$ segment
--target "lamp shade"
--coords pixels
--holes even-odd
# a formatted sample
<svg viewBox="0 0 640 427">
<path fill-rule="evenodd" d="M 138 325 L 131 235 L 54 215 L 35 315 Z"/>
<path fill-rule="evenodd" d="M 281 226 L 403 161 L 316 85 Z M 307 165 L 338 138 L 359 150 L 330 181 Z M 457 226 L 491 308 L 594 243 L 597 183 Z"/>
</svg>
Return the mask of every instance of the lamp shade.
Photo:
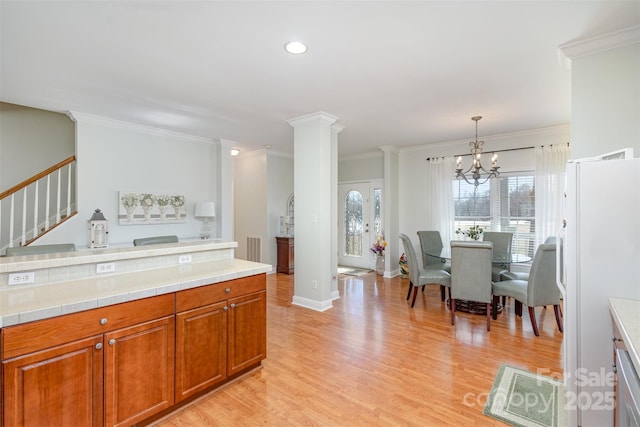
<svg viewBox="0 0 640 427">
<path fill-rule="evenodd" d="M 211 218 L 215 217 L 215 206 L 214 202 L 204 201 L 206 202 L 200 202 L 196 203 L 194 216 L 197 218 Z"/>
</svg>

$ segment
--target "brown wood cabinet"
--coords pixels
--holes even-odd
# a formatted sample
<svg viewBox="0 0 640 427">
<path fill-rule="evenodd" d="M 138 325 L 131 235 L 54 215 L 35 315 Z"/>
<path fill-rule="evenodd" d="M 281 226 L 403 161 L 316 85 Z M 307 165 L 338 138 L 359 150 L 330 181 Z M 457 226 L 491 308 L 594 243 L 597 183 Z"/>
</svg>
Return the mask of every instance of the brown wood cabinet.
<svg viewBox="0 0 640 427">
<path fill-rule="evenodd" d="M 227 303 L 225 301 L 178 313 L 176 317 L 177 326 L 176 335 L 176 388 L 175 395 L 176 401 L 181 401 L 206 389 L 224 380 L 227 376 L 226 368 L 227 354 Z"/>
<path fill-rule="evenodd" d="M 295 250 L 293 237 L 276 237 L 277 243 L 277 273 L 294 274 L 294 254 Z"/>
<path fill-rule="evenodd" d="M 163 370 L 170 368 L 170 372 L 163 372 L 162 378 L 170 378 L 173 392 L 173 361 L 174 337 L 173 332 L 174 294 L 169 294 L 10 327 L 2 328 L 2 366 L 3 426 L 16 426 L 69 425 L 80 426 L 117 425 L 117 418 L 125 415 L 132 420 L 141 420 L 160 410 L 154 396 L 165 395 L 168 384 L 160 383 L 159 378 L 147 374 L 160 363 Z M 161 326 L 150 320 L 167 315 L 162 321 L 166 324 L 165 339 L 160 339 L 151 333 Z M 129 377 L 139 368 L 146 374 L 135 377 L 140 381 L 132 382 Z M 127 338 L 135 344 L 123 345 Z M 155 361 L 150 361 L 150 356 L 160 358 Z M 140 402 L 131 407 L 131 401 Z M 132 413 L 133 408 L 140 413 Z"/>
<path fill-rule="evenodd" d="M 42 426 L 54 424 L 68 426 L 102 426 L 102 415 L 103 399 L 102 382 L 103 364 L 101 347 L 103 340 L 103 336 L 96 336 L 79 340 L 38 352 L 14 358 L 3 363 L 3 384 L 4 426 Z"/>
<path fill-rule="evenodd" d="M 129 426 L 172 406 L 174 402 L 174 364 L 175 320 L 173 315 L 105 334 L 105 356 L 104 374 L 105 396 L 105 426 Z"/>
<path fill-rule="evenodd" d="M 266 274 L 261 274 L 168 294 L 4 328 L 0 332 L 0 350 L 2 361 L 2 425 L 6 427 L 55 425 L 84 426 L 128 426 L 169 411 L 178 402 L 219 385 L 234 376 L 259 365 L 266 356 Z"/>
<path fill-rule="evenodd" d="M 179 292 L 176 301 L 177 312 L 176 351 L 176 402 L 181 401 L 213 386 L 236 374 L 259 364 L 266 356 L 266 275 L 259 275 L 210 285 Z"/>
<path fill-rule="evenodd" d="M 258 363 L 266 357 L 266 323 L 262 320 L 266 318 L 266 291 L 262 291 L 229 300 L 229 314 L 228 371 L 229 375 L 234 375 Z"/>
</svg>

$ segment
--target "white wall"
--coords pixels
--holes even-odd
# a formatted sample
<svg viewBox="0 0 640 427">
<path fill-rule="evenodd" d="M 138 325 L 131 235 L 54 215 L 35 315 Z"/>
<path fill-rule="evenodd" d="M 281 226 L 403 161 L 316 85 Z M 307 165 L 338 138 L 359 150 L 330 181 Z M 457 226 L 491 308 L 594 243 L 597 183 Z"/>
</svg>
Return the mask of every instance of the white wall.
<svg viewBox="0 0 640 427">
<path fill-rule="evenodd" d="M 86 247 L 88 237 L 87 222 L 95 209 L 100 208 L 109 222 L 109 240 L 111 245 L 131 245 L 134 238 L 174 234 L 182 239 L 197 238 L 201 223 L 192 216 L 196 201 L 209 200 L 217 202 L 215 175 L 216 149 L 215 143 L 210 140 L 81 114 L 73 114 L 76 119 L 78 194 L 78 215 L 38 240 L 38 244 L 72 242 L 81 247 Z M 185 224 L 145 225 L 118 225 L 118 193 L 122 190 L 158 192 L 168 192 L 185 195 L 187 217 Z"/>
<path fill-rule="evenodd" d="M 640 157 L 640 42 L 572 59 L 572 130 L 575 143 L 572 152 L 572 158 L 589 157 L 628 147 L 634 148 L 634 157 Z"/>
<path fill-rule="evenodd" d="M 410 237 L 415 246 L 420 245 L 416 232 L 426 227 L 427 210 L 432 208 L 426 196 L 427 164 L 426 159 L 430 157 L 449 156 L 469 153 L 468 140 L 427 145 L 400 150 L 399 185 L 399 233 L 403 233 Z M 485 152 L 489 153 L 493 150 L 504 150 L 554 144 L 565 144 L 570 141 L 570 128 L 569 124 L 555 127 L 479 138 L 485 141 Z M 499 162 L 500 172 L 524 171 L 535 169 L 535 158 L 534 151 L 530 149 L 499 152 Z M 465 156 L 463 160 L 463 167 L 468 168 L 470 161 L 470 156 Z M 454 180 L 454 171 L 452 170 L 450 179 Z M 486 155 L 485 163 L 491 155 Z"/>
<path fill-rule="evenodd" d="M 381 151 L 360 156 L 354 156 L 338 160 L 338 182 L 349 182 L 378 179 L 384 179 L 384 156 Z"/>
<path fill-rule="evenodd" d="M 235 227 L 234 236 L 238 243 L 236 250 L 236 258 L 247 259 L 247 249 L 246 240 L 247 236 L 260 236 L 263 240 L 263 252 L 267 246 L 268 229 L 267 224 L 268 175 L 267 170 L 267 151 L 262 151 L 245 154 L 234 158 L 234 209 Z"/>
<path fill-rule="evenodd" d="M 0 191 L 6 190 L 57 163 L 75 154 L 75 127 L 73 121 L 64 114 L 47 111 L 0 102 Z"/>
<path fill-rule="evenodd" d="M 268 194 L 266 216 L 267 214 L 267 241 L 265 245 L 266 250 L 263 254 L 263 262 L 271 264 L 274 267 L 277 263 L 277 243 L 275 238 L 279 233 L 279 220 L 280 214 L 287 215 L 287 204 L 288 198 L 294 193 L 293 172 L 293 157 L 288 155 L 281 155 L 269 153 L 268 158 Z M 295 210 L 294 212 L 294 224 L 295 222 Z"/>
</svg>

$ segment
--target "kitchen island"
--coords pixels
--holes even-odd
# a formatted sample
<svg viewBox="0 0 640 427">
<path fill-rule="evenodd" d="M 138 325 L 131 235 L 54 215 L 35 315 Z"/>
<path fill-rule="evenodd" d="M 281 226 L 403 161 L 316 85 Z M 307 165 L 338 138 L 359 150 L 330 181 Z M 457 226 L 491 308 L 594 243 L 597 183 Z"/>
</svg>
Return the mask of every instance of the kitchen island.
<svg viewBox="0 0 640 427">
<path fill-rule="evenodd" d="M 198 242 L 84 251 L 60 254 L 0 258 L 0 306 L 2 369 L 2 403 L 3 425 L 132 425 L 162 414 L 259 366 L 266 355 L 266 273 L 272 269 L 270 265 L 234 259 L 235 242 L 212 243 Z"/>
</svg>

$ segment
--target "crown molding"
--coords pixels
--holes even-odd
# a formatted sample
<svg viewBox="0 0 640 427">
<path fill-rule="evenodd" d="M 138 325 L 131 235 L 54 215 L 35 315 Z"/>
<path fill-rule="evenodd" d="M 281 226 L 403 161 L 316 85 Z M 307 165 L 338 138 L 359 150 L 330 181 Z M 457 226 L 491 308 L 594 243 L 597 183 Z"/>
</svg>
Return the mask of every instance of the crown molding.
<svg viewBox="0 0 640 427">
<path fill-rule="evenodd" d="M 559 50 L 569 61 L 576 58 L 627 45 L 640 42 L 640 25 L 634 26 L 598 36 L 570 42 L 559 45 Z"/>
<path fill-rule="evenodd" d="M 127 122 L 95 115 L 71 111 L 67 111 L 67 116 L 76 123 L 86 123 L 100 125 L 118 129 L 131 130 L 144 133 L 149 135 L 184 139 L 195 142 L 211 144 L 220 142 L 217 140 L 191 135 L 159 128 Z"/>
<path fill-rule="evenodd" d="M 338 118 L 330 114 L 320 111 L 318 112 L 312 113 L 295 118 L 286 121 L 293 127 L 295 127 L 301 124 L 307 123 L 313 121 L 322 120 L 330 124 L 334 124 L 338 119 Z"/>
<path fill-rule="evenodd" d="M 569 123 L 560 125 L 542 128 L 507 133 L 492 135 L 485 135 L 481 138 L 485 143 L 490 142 L 509 141 L 517 138 L 531 136 L 538 136 L 538 137 L 554 135 L 560 135 L 569 132 L 570 134 L 571 126 Z M 461 139 L 459 140 L 454 140 L 432 143 L 400 148 L 400 151 L 406 152 L 422 150 L 426 148 L 446 148 L 457 145 L 468 145 L 469 141 L 468 139 Z"/>
</svg>

